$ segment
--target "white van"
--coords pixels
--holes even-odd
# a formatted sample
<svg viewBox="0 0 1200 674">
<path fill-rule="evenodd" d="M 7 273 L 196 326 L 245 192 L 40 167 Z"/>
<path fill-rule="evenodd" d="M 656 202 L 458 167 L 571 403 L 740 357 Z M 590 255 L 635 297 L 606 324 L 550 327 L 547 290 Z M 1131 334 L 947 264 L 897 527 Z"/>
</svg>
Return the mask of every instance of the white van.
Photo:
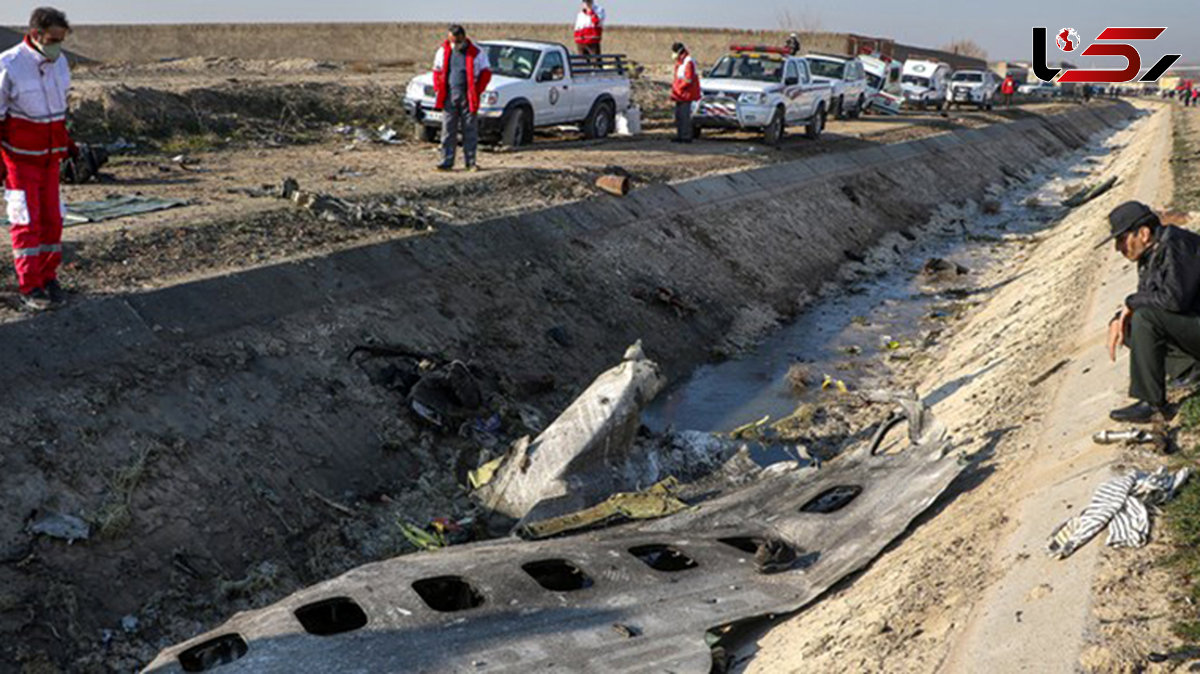
<svg viewBox="0 0 1200 674">
<path fill-rule="evenodd" d="M 923 110 L 929 107 L 935 107 L 940 111 L 946 107 L 949 81 L 951 74 L 951 67 L 945 63 L 925 60 L 909 60 L 904 63 L 901 78 L 901 85 L 903 97 L 907 105 Z"/>
</svg>

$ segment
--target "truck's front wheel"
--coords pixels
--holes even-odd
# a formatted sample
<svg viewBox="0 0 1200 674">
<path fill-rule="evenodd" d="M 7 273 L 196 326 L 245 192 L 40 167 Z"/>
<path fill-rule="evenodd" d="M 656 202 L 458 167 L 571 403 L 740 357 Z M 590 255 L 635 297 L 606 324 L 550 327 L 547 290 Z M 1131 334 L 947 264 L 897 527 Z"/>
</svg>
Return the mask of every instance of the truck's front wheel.
<svg viewBox="0 0 1200 674">
<path fill-rule="evenodd" d="M 607 137 L 615 127 L 615 112 L 613 104 L 608 101 L 601 101 L 596 103 L 582 125 L 584 136 L 589 139 L 602 139 Z"/>
<path fill-rule="evenodd" d="M 865 96 L 860 95 L 854 108 L 850 115 L 851 118 L 857 118 L 861 117 L 866 107 Z"/>
<path fill-rule="evenodd" d="M 533 134 L 533 122 L 532 117 L 528 109 L 524 107 L 515 107 L 507 112 L 505 116 L 501 134 L 501 144 L 508 147 L 522 147 L 531 143 Z"/>
<path fill-rule="evenodd" d="M 819 138 L 824 129 L 825 117 L 827 113 L 825 108 L 824 103 L 820 103 L 816 112 L 812 118 L 806 126 L 806 137 L 811 140 L 815 140 Z"/>
<path fill-rule="evenodd" d="M 777 108 L 771 120 L 764 129 L 764 142 L 771 147 L 779 147 L 785 135 L 785 114 L 783 108 Z"/>
</svg>

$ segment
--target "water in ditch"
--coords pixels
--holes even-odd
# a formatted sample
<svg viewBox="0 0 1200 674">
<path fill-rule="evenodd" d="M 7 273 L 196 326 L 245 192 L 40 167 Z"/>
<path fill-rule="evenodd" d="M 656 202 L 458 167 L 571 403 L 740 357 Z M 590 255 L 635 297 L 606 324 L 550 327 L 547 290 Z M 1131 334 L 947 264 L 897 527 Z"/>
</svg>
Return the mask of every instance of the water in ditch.
<svg viewBox="0 0 1200 674">
<path fill-rule="evenodd" d="M 644 413 L 644 423 L 653 431 L 682 430 L 725 432 L 766 417 L 776 420 L 792 414 L 800 403 L 817 400 L 827 379 L 843 382 L 852 389 L 870 388 L 887 380 L 890 361 L 904 358 L 934 340 L 947 321 L 980 301 L 992 288 L 980 281 L 1016 246 L 1053 226 L 1070 210 L 1061 205 L 1065 198 L 1095 177 L 1108 161 L 1108 140 L 1100 140 L 1068 156 L 1041 165 L 1028 179 L 991 196 L 1000 206 L 999 213 L 972 203 L 960 208 L 945 207 L 912 237 L 891 236 L 881 244 L 891 250 L 865 255 L 868 263 L 844 282 L 829 287 L 796 318 L 740 357 L 701 367 L 660 395 Z M 967 268 L 968 273 L 942 272 L 934 280 L 921 269 L 933 257 Z M 801 374 L 808 382 L 798 393 L 791 380 Z"/>
</svg>

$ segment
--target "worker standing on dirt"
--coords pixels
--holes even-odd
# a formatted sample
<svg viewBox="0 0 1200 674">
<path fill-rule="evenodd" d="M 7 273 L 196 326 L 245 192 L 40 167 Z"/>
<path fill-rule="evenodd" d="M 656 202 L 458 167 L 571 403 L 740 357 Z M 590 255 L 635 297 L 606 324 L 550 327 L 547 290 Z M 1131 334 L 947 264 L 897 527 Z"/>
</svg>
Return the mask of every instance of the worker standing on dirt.
<svg viewBox="0 0 1200 674">
<path fill-rule="evenodd" d="M 77 153 L 66 129 L 67 102 L 71 81 L 69 66 L 62 56 L 62 44 L 71 30 L 65 13 L 51 8 L 39 8 L 32 13 L 28 31 L 22 43 L 0 54 L 0 146 L 5 174 L 5 199 L 13 247 L 13 254 L 22 305 L 29 310 L 41 311 L 64 304 L 67 297 L 56 276 L 62 256 L 61 242 L 63 221 L 59 187 L 59 166 L 63 158 Z"/>
<path fill-rule="evenodd" d="M 603 29 L 606 18 L 605 10 L 591 0 L 582 0 L 581 7 L 576 19 L 574 36 L 579 55 L 601 55 L 601 46 L 603 35 Z"/>
<path fill-rule="evenodd" d="M 1144 204 L 1132 201 L 1118 206 L 1109 216 L 1112 234 L 1101 245 L 1113 239 L 1117 250 L 1138 266 L 1138 290 L 1128 297 L 1108 328 L 1108 345 L 1111 359 L 1115 361 L 1117 347 L 1124 345 L 1129 347 L 1131 355 L 1131 376 L 1130 395 L 1138 402 L 1111 412 L 1109 417 L 1118 422 L 1147 423 L 1157 414 L 1167 417 L 1166 378 L 1168 374 L 1178 377 L 1177 383 L 1184 384 L 1200 357 L 1200 235 L 1181 228 L 1163 226 L 1158 216 Z"/>
<path fill-rule="evenodd" d="M 1007 75 L 1004 80 L 1001 86 L 1001 92 L 1003 96 L 1005 107 L 1011 107 L 1013 98 L 1016 88 L 1016 83 L 1015 78 L 1011 75 Z"/>
<path fill-rule="evenodd" d="M 447 39 L 439 49 L 435 57 L 433 71 L 436 93 L 435 109 L 443 111 L 441 141 L 443 158 L 437 170 L 448 171 L 453 169 L 457 145 L 461 134 L 465 167 L 469 171 L 477 170 L 478 125 L 477 118 L 481 96 L 490 82 L 492 75 L 487 53 L 476 46 L 467 36 L 463 26 L 455 24 L 449 27 Z"/>
<path fill-rule="evenodd" d="M 684 44 L 676 42 L 671 48 L 675 65 L 671 97 L 675 104 L 675 118 L 677 135 L 672 142 L 690 143 L 695 135 L 692 123 L 692 109 L 694 102 L 701 98 L 701 86 L 695 63 Z"/>
</svg>

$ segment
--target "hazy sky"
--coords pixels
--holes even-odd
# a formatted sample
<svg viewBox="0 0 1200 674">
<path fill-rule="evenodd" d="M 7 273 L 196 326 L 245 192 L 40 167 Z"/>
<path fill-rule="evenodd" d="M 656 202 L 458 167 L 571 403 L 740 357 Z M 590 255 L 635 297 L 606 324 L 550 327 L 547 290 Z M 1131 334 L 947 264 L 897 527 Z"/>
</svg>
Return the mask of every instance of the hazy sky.
<svg viewBox="0 0 1200 674">
<path fill-rule="evenodd" d="M 884 36 L 912 44 L 935 47 L 957 38 L 971 38 L 988 50 L 990 58 L 1027 59 L 1031 54 L 1031 26 L 1045 25 L 1053 32 L 1065 27 L 1076 27 L 1086 45 L 1106 26 L 1168 26 L 1168 30 L 1154 45 L 1143 45 L 1143 59 L 1153 62 L 1163 53 L 1182 53 L 1184 62 L 1200 63 L 1200 0 L 1009 0 L 1001 2 L 910 0 L 867 0 L 814 2 L 766 0 L 738 3 L 727 0 L 600 0 L 608 11 L 610 23 L 758 28 L 779 28 L 789 13 L 797 27 Z M 329 0 L 42 0 L 55 3 L 78 23 L 311 21 L 462 21 L 571 22 L 578 3 L 573 0 L 345 0 L 336 3 Z M 19 3 L 6 2 L 0 10 L 0 22 L 18 26 L 28 19 L 28 9 L 18 9 Z"/>
</svg>

